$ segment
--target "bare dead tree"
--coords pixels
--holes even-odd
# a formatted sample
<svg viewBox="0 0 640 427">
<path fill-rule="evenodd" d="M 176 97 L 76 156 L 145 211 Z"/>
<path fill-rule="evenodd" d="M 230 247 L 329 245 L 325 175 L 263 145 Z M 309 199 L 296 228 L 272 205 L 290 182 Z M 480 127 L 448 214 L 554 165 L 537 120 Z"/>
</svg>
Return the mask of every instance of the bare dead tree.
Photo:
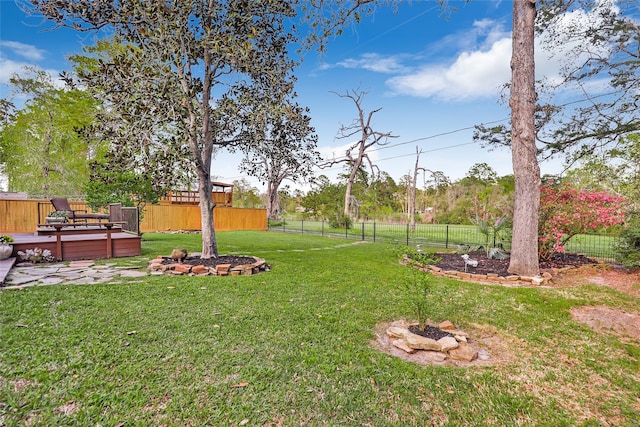
<svg viewBox="0 0 640 427">
<path fill-rule="evenodd" d="M 343 94 L 334 92 L 338 97 L 350 99 L 355 105 L 358 111 L 358 117 L 349 125 L 342 125 L 337 136 L 338 139 L 347 139 L 358 138 L 346 150 L 344 158 L 333 159 L 321 165 L 321 167 L 328 167 L 340 163 L 348 164 L 349 170 L 349 174 L 346 185 L 345 197 L 344 216 L 349 218 L 351 196 L 352 188 L 358 173 L 366 160 L 374 176 L 378 170 L 369 157 L 367 150 L 374 146 L 382 146 L 388 144 L 388 139 L 398 137 L 392 135 L 391 132 L 383 132 L 375 131 L 372 126 L 373 116 L 382 109 L 380 107 L 367 113 L 363 109 L 363 99 L 367 92 L 358 90 L 348 90 Z"/>
<path fill-rule="evenodd" d="M 408 191 L 408 207 L 407 212 L 409 216 L 409 223 L 412 231 L 415 231 L 416 222 L 415 221 L 416 204 L 417 190 L 417 179 L 419 172 L 423 172 L 425 174 L 430 173 L 437 185 L 443 174 L 441 171 L 433 171 L 423 167 L 419 167 L 419 159 L 422 152 L 417 146 L 416 149 L 416 159 L 412 179 L 411 187 Z"/>
</svg>

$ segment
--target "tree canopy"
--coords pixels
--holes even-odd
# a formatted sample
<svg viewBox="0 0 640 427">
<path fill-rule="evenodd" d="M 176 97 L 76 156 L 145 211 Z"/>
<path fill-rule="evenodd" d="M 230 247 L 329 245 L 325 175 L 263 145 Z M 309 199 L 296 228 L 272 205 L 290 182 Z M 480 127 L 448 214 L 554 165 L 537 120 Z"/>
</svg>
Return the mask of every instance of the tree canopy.
<svg viewBox="0 0 640 427">
<path fill-rule="evenodd" d="M 127 117 L 127 129 L 135 129 L 136 138 L 130 138 L 126 132 L 110 132 L 109 143 L 116 147 L 127 147 L 131 144 L 154 145 L 158 150 L 172 156 L 187 153 L 186 161 L 198 177 L 203 239 L 202 258 L 217 257 L 218 252 L 213 223 L 213 205 L 211 193 L 212 160 L 216 149 L 238 146 L 256 146 L 263 134 L 264 118 L 281 107 L 282 99 L 293 90 L 291 72 L 295 64 L 289 57 L 289 46 L 295 39 L 293 28 L 286 20 L 297 13 L 291 3 L 277 0 L 218 2 L 204 2 L 200 0 L 122 2 L 114 3 L 108 0 L 31 0 L 33 8 L 59 25 L 85 31 L 107 28 L 113 32 L 114 49 L 81 69 L 78 74 L 81 82 L 91 88 L 120 117 Z"/>
<path fill-rule="evenodd" d="M 87 164 L 98 149 L 97 144 L 90 142 L 86 135 L 86 130 L 92 123 L 98 111 L 99 102 L 95 100 L 84 91 L 71 87 L 58 87 L 46 72 L 28 67 L 22 76 L 15 75 L 11 77 L 10 83 L 15 93 L 28 98 L 23 108 L 15 110 L 10 100 L 5 100 L 5 119 L 0 131 L 0 163 L 4 163 L 4 171 L 8 178 L 9 190 L 27 192 L 30 196 L 47 197 L 56 195 L 75 196 L 82 194 L 89 175 Z"/>
</svg>

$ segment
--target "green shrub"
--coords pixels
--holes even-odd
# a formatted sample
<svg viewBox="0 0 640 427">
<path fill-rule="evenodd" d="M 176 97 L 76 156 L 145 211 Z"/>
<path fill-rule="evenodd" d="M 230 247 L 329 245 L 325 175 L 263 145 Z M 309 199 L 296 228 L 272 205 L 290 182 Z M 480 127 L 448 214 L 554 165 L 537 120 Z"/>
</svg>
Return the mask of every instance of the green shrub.
<svg viewBox="0 0 640 427">
<path fill-rule="evenodd" d="M 329 224 L 331 228 L 350 229 L 352 226 L 352 219 L 347 216 L 342 215 L 338 215 L 329 220 Z"/>
<path fill-rule="evenodd" d="M 640 212 L 628 213 L 626 225 L 622 230 L 618 241 L 614 248 L 616 255 L 616 260 L 623 264 L 626 268 L 635 268 L 640 267 Z"/>
</svg>

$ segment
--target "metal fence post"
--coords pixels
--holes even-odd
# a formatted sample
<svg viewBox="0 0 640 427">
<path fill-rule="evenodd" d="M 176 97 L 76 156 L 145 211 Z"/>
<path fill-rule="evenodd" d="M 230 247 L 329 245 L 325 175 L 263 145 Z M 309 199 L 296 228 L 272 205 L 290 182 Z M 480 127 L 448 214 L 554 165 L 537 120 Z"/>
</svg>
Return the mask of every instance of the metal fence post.
<svg viewBox="0 0 640 427">
<path fill-rule="evenodd" d="M 446 227 L 445 238 L 445 248 L 448 248 L 449 242 L 449 226 L 447 223 Z"/>
<path fill-rule="evenodd" d="M 373 242 L 377 241 L 376 240 L 376 224 L 374 220 L 373 225 Z"/>
<path fill-rule="evenodd" d="M 301 222 L 301 234 L 305 233 L 304 232 L 304 219 L 302 219 Z"/>
<path fill-rule="evenodd" d="M 363 220 L 362 225 L 362 241 L 366 240 L 365 239 L 365 224 Z"/>
<path fill-rule="evenodd" d="M 406 245 L 409 246 L 409 223 L 407 223 L 406 226 Z"/>
</svg>

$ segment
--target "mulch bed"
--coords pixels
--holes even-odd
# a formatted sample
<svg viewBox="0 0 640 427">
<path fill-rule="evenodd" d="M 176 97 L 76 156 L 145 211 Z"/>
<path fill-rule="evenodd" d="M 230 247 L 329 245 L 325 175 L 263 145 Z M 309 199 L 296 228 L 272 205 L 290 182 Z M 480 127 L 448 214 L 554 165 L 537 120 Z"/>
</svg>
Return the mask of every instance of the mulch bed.
<svg viewBox="0 0 640 427">
<path fill-rule="evenodd" d="M 448 336 L 453 336 L 452 334 L 436 327 L 427 325 L 422 329 L 415 325 L 413 325 L 408 328 L 410 332 L 424 337 L 433 339 L 437 341 L 442 338 Z"/>
<path fill-rule="evenodd" d="M 230 256 L 224 255 L 217 258 L 202 259 L 198 256 L 189 256 L 181 263 L 192 265 L 203 265 L 209 267 L 214 267 L 218 265 L 231 264 L 231 268 L 241 265 L 252 264 L 257 261 L 252 257 L 244 256 Z M 174 263 L 175 261 L 169 257 L 165 257 L 162 264 L 166 265 Z"/>
<path fill-rule="evenodd" d="M 478 261 L 478 267 L 467 267 L 466 271 L 470 273 L 481 274 L 495 273 L 504 277 L 511 275 L 507 270 L 510 262 L 508 258 L 503 260 L 495 259 L 488 259 L 485 252 L 474 252 L 469 254 L 470 258 Z M 551 260 L 540 262 L 540 269 L 562 268 L 567 266 L 578 267 L 591 264 L 597 264 L 597 262 L 583 255 L 567 253 L 563 254 L 555 254 Z M 460 254 L 454 253 L 439 253 L 435 256 L 442 259 L 434 265 L 444 270 L 465 271 L 465 263 Z"/>
</svg>

